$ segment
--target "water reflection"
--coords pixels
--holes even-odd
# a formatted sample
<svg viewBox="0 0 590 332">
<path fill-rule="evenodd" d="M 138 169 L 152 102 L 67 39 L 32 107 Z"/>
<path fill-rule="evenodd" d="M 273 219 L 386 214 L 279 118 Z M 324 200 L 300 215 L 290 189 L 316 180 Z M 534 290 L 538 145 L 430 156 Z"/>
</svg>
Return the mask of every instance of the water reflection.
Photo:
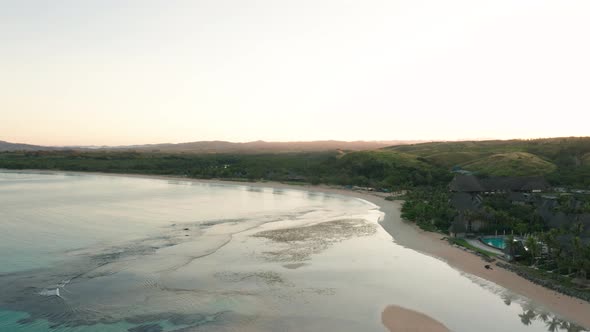
<svg viewBox="0 0 590 332">
<path fill-rule="evenodd" d="M 518 297 L 514 294 L 510 292 L 505 292 L 501 294 L 501 297 L 506 305 L 509 306 L 510 306 L 512 302 L 518 299 Z"/>
<path fill-rule="evenodd" d="M 256 193 L 264 192 L 264 188 L 261 187 L 249 186 L 247 187 L 247 191 L 252 192 L 258 192 Z"/>
<path fill-rule="evenodd" d="M 177 185 L 190 186 L 194 184 L 195 183 L 190 181 L 174 180 L 168 180 L 167 183 L 171 185 Z"/>
<path fill-rule="evenodd" d="M 590 331 L 585 328 L 554 315 L 539 307 L 529 300 L 521 296 L 478 277 L 463 273 L 463 275 L 483 288 L 487 289 L 494 293 L 499 295 L 505 305 L 510 306 L 514 303 L 521 307 L 522 312 L 518 314 L 518 318 L 523 325 L 528 326 L 534 325 L 541 326 L 545 325 L 547 331 L 554 332 L 562 331 L 575 332 Z"/>
<path fill-rule="evenodd" d="M 520 320 L 523 325 L 528 326 L 536 321 L 543 322 L 548 331 L 553 332 L 561 331 L 574 332 L 590 331 L 578 325 L 553 315 L 541 309 L 535 308 L 531 302 L 526 302 L 521 304 L 522 309 L 522 313 L 518 314 Z M 500 295 L 506 305 L 510 306 L 512 302 L 520 298 L 511 292 L 506 291 Z"/>
</svg>

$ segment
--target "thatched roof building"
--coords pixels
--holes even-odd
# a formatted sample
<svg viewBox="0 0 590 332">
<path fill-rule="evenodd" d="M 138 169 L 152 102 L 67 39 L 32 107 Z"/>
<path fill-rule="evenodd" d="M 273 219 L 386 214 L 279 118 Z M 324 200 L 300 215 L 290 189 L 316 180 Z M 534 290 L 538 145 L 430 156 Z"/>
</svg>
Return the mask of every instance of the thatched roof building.
<svg viewBox="0 0 590 332">
<path fill-rule="evenodd" d="M 548 189 L 549 185 L 545 179 L 541 177 L 493 177 L 482 179 L 480 179 L 472 175 L 456 175 L 450 185 L 451 191 L 458 192 L 474 193 L 481 192 L 525 192 L 542 191 Z"/>
<path fill-rule="evenodd" d="M 451 205 L 460 211 L 463 210 L 478 210 L 480 207 L 482 202 L 480 197 L 476 195 L 472 195 L 468 193 L 459 192 L 455 193 L 451 196 Z"/>
<path fill-rule="evenodd" d="M 472 175 L 456 175 L 450 184 L 450 189 L 454 192 L 461 192 L 470 193 L 481 192 L 485 191 L 484 187 L 483 187 L 478 178 Z"/>
</svg>

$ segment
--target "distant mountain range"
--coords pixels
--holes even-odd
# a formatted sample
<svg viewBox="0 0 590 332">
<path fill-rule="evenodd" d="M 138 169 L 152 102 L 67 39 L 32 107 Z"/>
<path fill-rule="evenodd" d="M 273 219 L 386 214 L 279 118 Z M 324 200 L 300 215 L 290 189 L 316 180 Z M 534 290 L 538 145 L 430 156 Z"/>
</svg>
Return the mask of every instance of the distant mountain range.
<svg viewBox="0 0 590 332">
<path fill-rule="evenodd" d="M 272 142 L 258 141 L 242 143 L 238 143 L 223 141 L 203 141 L 172 144 L 173 143 L 106 147 L 108 146 L 90 147 L 86 146 L 64 147 L 55 147 L 24 144 L 0 141 L 0 151 L 35 151 L 58 150 L 103 150 L 110 151 L 117 150 L 145 152 L 176 153 L 191 153 L 200 154 L 223 153 L 251 154 L 260 153 L 281 153 L 331 151 L 338 150 L 351 151 L 372 150 L 390 146 L 420 143 L 425 141 L 340 141 L 328 140 L 326 141 L 290 142 Z"/>
<path fill-rule="evenodd" d="M 53 147 L 49 147 L 34 145 L 25 144 L 17 143 L 13 143 L 2 141 L 0 141 L 0 151 L 33 151 L 50 150 L 54 150 L 58 148 Z"/>
</svg>

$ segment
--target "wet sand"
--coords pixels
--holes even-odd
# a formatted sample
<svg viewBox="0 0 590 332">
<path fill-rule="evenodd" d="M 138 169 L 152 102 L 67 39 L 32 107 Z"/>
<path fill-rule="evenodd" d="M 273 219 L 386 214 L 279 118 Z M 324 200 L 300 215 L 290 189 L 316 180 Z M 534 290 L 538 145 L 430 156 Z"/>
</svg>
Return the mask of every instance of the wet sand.
<svg viewBox="0 0 590 332">
<path fill-rule="evenodd" d="M 449 329 L 439 322 L 424 314 L 411 310 L 396 306 L 389 306 L 382 312 L 382 322 L 390 332 L 449 332 Z"/>
<path fill-rule="evenodd" d="M 273 182 L 257 182 L 253 183 L 245 182 L 210 180 L 202 180 L 177 177 L 141 175 L 133 174 L 122 174 L 96 173 L 103 175 L 148 178 L 233 185 L 246 185 L 254 187 L 266 187 L 280 189 L 289 189 L 328 193 L 361 198 L 379 206 L 385 217 L 380 224 L 393 238 L 400 245 L 442 260 L 460 271 L 480 277 L 526 297 L 556 313 L 585 327 L 590 328 L 590 303 L 564 295 L 537 285 L 509 271 L 503 269 L 495 265 L 493 270 L 488 270 L 484 268 L 485 263 L 479 257 L 449 245 L 447 241 L 442 240 L 443 235 L 435 233 L 427 232 L 421 230 L 413 224 L 402 221 L 400 215 L 401 201 L 387 201 L 376 193 L 351 191 L 327 186 L 291 185 Z M 383 313 L 382 322 L 398 321 L 396 317 L 400 311 L 388 308 Z M 416 324 L 413 331 L 417 331 L 431 323 L 428 318 L 421 319 L 417 315 L 412 322 Z M 77 172 L 66 172 L 75 174 Z M 90 174 L 83 172 L 79 174 Z"/>
</svg>

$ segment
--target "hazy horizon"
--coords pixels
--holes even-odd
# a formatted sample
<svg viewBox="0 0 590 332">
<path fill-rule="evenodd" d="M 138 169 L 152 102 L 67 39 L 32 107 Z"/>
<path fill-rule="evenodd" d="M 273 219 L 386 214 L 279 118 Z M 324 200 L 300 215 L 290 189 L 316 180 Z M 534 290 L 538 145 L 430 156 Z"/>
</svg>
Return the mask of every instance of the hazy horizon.
<svg viewBox="0 0 590 332">
<path fill-rule="evenodd" d="M 263 141 L 276 142 L 328 140 L 357 141 L 418 140 L 439 141 L 587 136 L 590 105 L 590 45 L 586 42 L 590 24 L 590 1 L 503 0 L 491 2 L 459 0 L 449 1 L 348 1 L 322 0 L 293 2 L 281 0 L 249 2 L 230 0 L 202 1 L 65 1 L 48 3 L 34 0 L 13 2 L 0 0 L 0 36 L 4 45 L 0 58 L 0 110 L 0 141 L 52 146 L 91 145 L 132 145 L 220 140 L 234 142 Z"/>
<path fill-rule="evenodd" d="M 86 144 L 52 145 L 40 143 L 21 142 L 9 141 L 5 140 L 0 137 L 0 142 L 4 142 L 14 144 L 19 144 L 34 145 L 52 147 L 106 147 L 129 146 L 159 145 L 166 144 L 180 144 L 206 142 L 223 142 L 237 144 L 254 143 L 258 142 L 271 143 L 301 143 L 324 142 L 337 141 L 351 143 L 357 142 L 376 143 L 386 143 L 390 142 L 404 144 L 414 144 L 436 142 L 458 142 L 481 141 L 496 141 L 529 140 L 563 138 L 575 138 L 590 137 L 590 136 L 558 136 L 553 137 L 542 137 L 520 138 L 507 138 L 503 139 L 493 138 L 470 138 L 449 140 L 441 139 L 424 140 L 416 139 L 409 139 L 405 140 L 397 139 L 371 140 L 365 140 L 361 139 L 355 140 L 338 140 L 334 139 L 316 140 L 286 141 L 273 141 L 263 140 L 241 141 L 227 141 L 214 139 L 210 140 L 183 141 L 179 142 L 152 142 L 136 144 L 121 144 L 117 145 L 97 144 Z"/>
</svg>

